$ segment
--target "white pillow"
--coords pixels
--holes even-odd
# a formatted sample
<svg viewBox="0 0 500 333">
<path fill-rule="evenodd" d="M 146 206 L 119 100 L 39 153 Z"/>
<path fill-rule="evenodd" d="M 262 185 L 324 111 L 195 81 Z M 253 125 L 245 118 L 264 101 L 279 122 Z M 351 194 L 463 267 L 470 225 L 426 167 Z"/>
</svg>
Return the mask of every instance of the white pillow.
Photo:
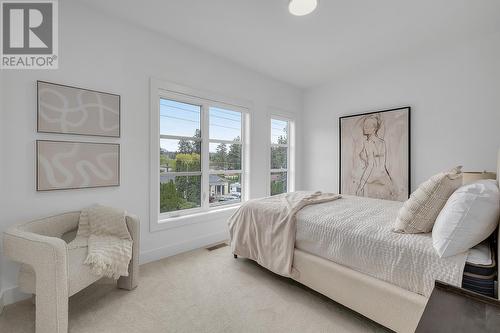
<svg viewBox="0 0 500 333">
<path fill-rule="evenodd" d="M 498 224 L 500 211 L 500 196 L 499 189 L 495 180 L 481 180 L 474 183 L 465 185 L 459 188 L 452 194 L 439 214 L 436 220 L 432 233 L 433 245 L 435 249 L 440 257 L 446 257 L 455 255 L 459 253 L 465 252 L 485 239 L 495 230 Z"/>
</svg>

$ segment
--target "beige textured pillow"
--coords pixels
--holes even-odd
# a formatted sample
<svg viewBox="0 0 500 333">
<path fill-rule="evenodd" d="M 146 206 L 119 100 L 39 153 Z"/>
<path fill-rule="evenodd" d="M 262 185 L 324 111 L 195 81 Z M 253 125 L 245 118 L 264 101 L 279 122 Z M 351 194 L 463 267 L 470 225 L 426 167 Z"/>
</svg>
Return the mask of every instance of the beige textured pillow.
<svg viewBox="0 0 500 333">
<path fill-rule="evenodd" d="M 431 232 L 435 221 L 448 199 L 458 187 L 462 186 L 462 178 L 461 165 L 447 172 L 443 172 L 433 176 L 418 187 L 411 195 L 400 210 L 397 217 L 393 231 L 400 233 L 426 233 Z"/>
</svg>

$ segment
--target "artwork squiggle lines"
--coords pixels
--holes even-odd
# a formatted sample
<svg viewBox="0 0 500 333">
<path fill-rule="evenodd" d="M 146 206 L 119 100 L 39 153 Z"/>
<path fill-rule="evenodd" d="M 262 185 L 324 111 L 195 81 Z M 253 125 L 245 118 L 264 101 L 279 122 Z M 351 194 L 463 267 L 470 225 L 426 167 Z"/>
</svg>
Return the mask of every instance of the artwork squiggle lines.
<svg viewBox="0 0 500 333">
<path fill-rule="evenodd" d="M 119 144 L 86 143 L 80 142 L 48 141 L 37 141 L 38 164 L 37 169 L 37 189 L 41 191 L 60 189 L 66 189 L 108 186 L 115 186 L 119 185 Z"/>
<path fill-rule="evenodd" d="M 86 187 L 91 186 L 92 176 L 98 177 L 103 180 L 111 180 L 114 176 L 114 172 L 106 163 L 106 158 L 116 158 L 116 153 L 104 153 L 96 156 L 97 165 L 87 160 L 78 161 L 76 164 L 76 169 L 80 175 L 83 179 L 81 186 Z"/>
<path fill-rule="evenodd" d="M 45 82 L 38 82 L 38 131 L 43 132 L 106 136 L 119 137 L 120 133 L 120 96 L 116 95 L 54 84 Z"/>
<path fill-rule="evenodd" d="M 71 185 L 75 178 L 72 172 L 66 168 L 63 162 L 66 159 L 73 158 L 78 150 L 78 145 L 74 145 L 72 149 L 68 152 L 64 153 L 58 153 L 54 154 L 50 160 L 43 155 L 39 153 L 39 160 L 42 165 L 43 170 L 48 181 L 52 186 L 57 187 L 67 187 Z M 60 182 L 57 178 L 62 179 Z M 57 173 L 59 177 L 55 176 Z"/>
</svg>

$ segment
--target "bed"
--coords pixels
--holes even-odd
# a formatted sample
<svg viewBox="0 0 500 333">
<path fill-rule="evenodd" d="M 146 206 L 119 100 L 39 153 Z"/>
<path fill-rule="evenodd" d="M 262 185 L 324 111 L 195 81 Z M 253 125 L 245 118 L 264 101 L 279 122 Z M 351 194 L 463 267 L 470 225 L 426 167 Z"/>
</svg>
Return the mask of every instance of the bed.
<svg viewBox="0 0 500 333">
<path fill-rule="evenodd" d="M 447 258 L 438 258 L 432 247 L 432 239 L 429 234 L 407 235 L 399 235 L 391 232 L 387 220 L 393 220 L 402 203 L 372 199 L 347 197 L 342 199 L 303 208 L 296 215 L 296 235 L 292 266 L 294 273 L 291 278 L 361 314 L 397 332 L 413 332 L 417 326 L 433 287 L 434 281 L 439 280 L 459 286 L 473 283 L 475 287 L 490 293 L 493 285 L 491 268 L 481 266 L 481 258 L 476 266 L 471 260 L 466 253 Z M 498 157 L 498 175 L 500 175 L 500 151 Z M 364 223 L 362 219 L 370 219 L 371 223 Z M 404 251 L 410 247 L 412 251 Z"/>
</svg>

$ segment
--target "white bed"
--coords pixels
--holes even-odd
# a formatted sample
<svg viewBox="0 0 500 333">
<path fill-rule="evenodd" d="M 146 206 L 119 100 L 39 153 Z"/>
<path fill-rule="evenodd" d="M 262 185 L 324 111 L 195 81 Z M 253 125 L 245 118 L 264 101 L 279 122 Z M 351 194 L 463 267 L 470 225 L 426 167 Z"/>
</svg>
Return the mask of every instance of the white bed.
<svg viewBox="0 0 500 333">
<path fill-rule="evenodd" d="M 251 200 L 244 205 L 228 220 L 232 251 L 234 255 L 252 259 L 275 273 L 290 277 L 365 316 L 397 332 L 413 332 L 416 328 L 434 286 L 434 282 L 438 280 L 461 287 L 468 252 L 444 258 L 439 257 L 433 246 L 431 234 L 397 234 L 391 230 L 402 203 L 398 202 L 348 196 L 341 197 L 327 193 L 299 191 L 273 197 Z M 500 150 L 498 160 L 498 175 L 500 175 Z"/>
<path fill-rule="evenodd" d="M 315 290 L 357 312 L 397 332 L 414 332 L 427 302 L 430 290 L 428 282 L 422 284 L 405 283 L 405 281 L 396 279 L 389 273 L 376 268 L 376 264 L 382 264 L 383 260 L 377 263 L 369 263 L 369 266 L 375 266 L 370 271 L 353 257 L 351 261 L 343 265 L 335 262 L 339 249 L 320 241 L 323 235 L 327 233 L 343 232 L 334 228 L 329 230 L 314 224 L 314 215 L 319 213 L 310 206 L 298 213 L 297 238 L 294 253 L 293 268 L 300 273 L 292 278 L 297 281 Z M 393 214 L 399 206 L 397 202 L 388 206 L 387 211 L 381 214 Z M 435 278 L 446 280 L 446 275 L 441 277 L 435 276 L 428 277 L 427 282 Z M 432 261 L 432 253 L 424 251 L 423 255 Z M 500 175 L 500 151 L 498 157 L 498 171 L 496 175 Z M 328 209 L 328 204 L 323 204 L 323 211 Z M 380 231 L 380 227 L 375 227 L 374 232 Z M 329 203 L 331 205 L 338 204 L 340 201 Z M 351 236 L 355 238 L 357 233 L 353 232 Z M 452 284 L 461 285 L 457 280 Z M 419 235 L 423 239 L 430 236 Z M 463 258 L 455 258 L 460 263 Z M 327 214 L 326 210 L 319 214 Z M 423 243 L 432 241 L 428 239 Z M 346 267 L 355 267 L 356 269 Z"/>
<path fill-rule="evenodd" d="M 462 253 L 446 258 L 440 258 L 432 245 L 432 236 L 428 234 L 406 234 L 396 233 L 391 231 L 399 210 L 403 204 L 402 202 L 382 200 L 344 195 L 341 199 L 321 204 L 313 205 L 303 208 L 296 216 L 297 229 L 296 233 L 295 248 L 328 260 L 424 296 L 429 297 L 433 289 L 435 279 L 457 286 L 461 285 L 467 253 Z"/>
</svg>

